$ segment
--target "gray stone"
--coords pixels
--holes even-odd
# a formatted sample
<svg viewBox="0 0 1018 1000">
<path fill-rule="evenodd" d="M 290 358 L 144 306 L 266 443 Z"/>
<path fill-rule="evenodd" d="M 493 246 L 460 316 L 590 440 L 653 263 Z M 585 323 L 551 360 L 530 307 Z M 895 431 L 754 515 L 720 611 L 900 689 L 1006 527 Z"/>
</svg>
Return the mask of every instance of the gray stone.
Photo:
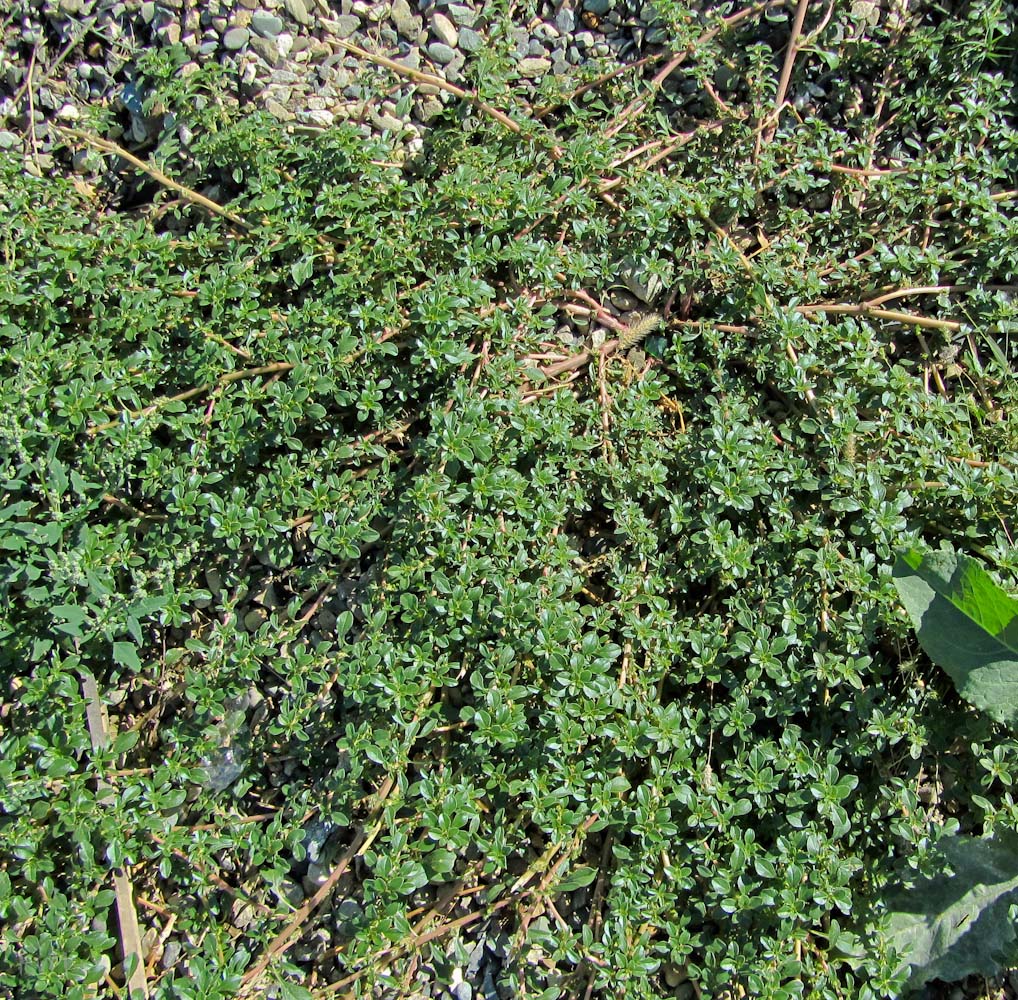
<svg viewBox="0 0 1018 1000">
<path fill-rule="evenodd" d="M 239 27 L 235 27 L 227 30 L 222 39 L 224 47 L 232 51 L 237 51 L 243 48 L 248 42 L 250 37 L 250 33 L 247 28 Z"/>
<path fill-rule="evenodd" d="M 291 906 L 296 907 L 300 906 L 305 900 L 305 895 L 301 887 L 295 882 L 288 879 L 283 879 L 276 888 L 277 895 L 282 899 L 286 900 Z"/>
<path fill-rule="evenodd" d="M 276 68 L 281 64 L 282 58 L 279 48 L 274 39 L 262 37 L 254 36 L 249 40 L 250 48 L 259 56 L 271 67 Z"/>
<path fill-rule="evenodd" d="M 465 54 L 458 50 L 453 60 L 443 68 L 443 75 L 446 80 L 451 83 L 458 83 L 462 78 L 462 71 L 466 58 Z"/>
<path fill-rule="evenodd" d="M 400 119 L 388 114 L 372 115 L 372 121 L 380 130 L 399 133 L 403 130 L 404 124 Z"/>
<path fill-rule="evenodd" d="M 355 15 L 341 15 L 332 22 L 335 35 L 341 39 L 347 39 L 360 29 L 361 23 L 360 18 Z"/>
<path fill-rule="evenodd" d="M 563 34 L 570 33 L 575 29 L 576 24 L 575 15 L 571 10 L 563 9 L 557 15 L 554 22 L 558 30 Z"/>
<path fill-rule="evenodd" d="M 454 24 L 444 15 L 438 12 L 434 12 L 430 16 L 429 20 L 432 33 L 438 41 L 450 47 L 455 48 L 458 41 L 458 31 Z"/>
<path fill-rule="evenodd" d="M 249 632 L 257 632 L 261 626 L 268 618 L 268 614 L 266 610 L 262 608 L 257 608 L 250 611 L 245 615 L 243 620 L 244 628 Z"/>
<path fill-rule="evenodd" d="M 329 128 L 334 124 L 335 118 L 334 113 L 328 110 L 317 110 L 313 109 L 299 113 L 297 116 L 300 121 L 311 125 L 323 128 Z"/>
<path fill-rule="evenodd" d="M 18 147 L 21 143 L 20 139 L 15 133 L 5 130 L 0 132 L 0 149 L 9 150 Z"/>
<path fill-rule="evenodd" d="M 312 20 L 304 0 L 283 0 L 284 8 L 290 17 L 296 22 L 301 25 L 310 25 Z"/>
<path fill-rule="evenodd" d="M 422 31 L 423 24 L 422 19 L 413 12 L 407 0 L 394 0 L 390 14 L 391 21 L 400 35 L 411 43 L 415 43 Z"/>
<path fill-rule="evenodd" d="M 468 982 L 463 981 L 453 986 L 449 993 L 457 1000 L 473 1000 L 473 990 Z"/>
<path fill-rule="evenodd" d="M 180 959 L 182 949 L 182 945 L 177 941 L 171 939 L 165 944 L 160 965 L 165 970 L 170 970 L 176 967 Z"/>
<path fill-rule="evenodd" d="M 275 118 L 280 121 L 290 121 L 294 119 L 295 115 L 282 103 L 275 99 L 270 98 L 265 101 L 265 109 Z"/>
<path fill-rule="evenodd" d="M 404 56 L 395 59 L 394 61 L 410 69 L 416 70 L 420 68 L 420 49 L 414 45 Z"/>
<path fill-rule="evenodd" d="M 156 14 L 156 4 L 150 0 L 146 0 L 146 2 L 142 3 L 140 10 L 141 18 L 147 25 L 151 25 L 155 18 Z"/>
<path fill-rule="evenodd" d="M 446 9 L 448 16 L 453 20 L 455 24 L 461 27 L 474 27 L 478 19 L 478 13 L 470 7 L 463 4 L 450 3 Z"/>
<path fill-rule="evenodd" d="M 102 167 L 102 160 L 91 150 L 78 150 L 72 156 L 72 168 L 75 173 L 84 174 L 96 172 Z M 202 605 L 199 599 L 195 599 L 193 603 L 197 607 L 201 607 Z M 204 606 L 208 606 L 212 602 L 206 601 Z"/>
<path fill-rule="evenodd" d="M 547 47 L 540 39 L 534 38 L 529 42 L 527 54 L 529 57 L 540 58 L 546 58 L 548 54 Z"/>
<path fill-rule="evenodd" d="M 608 13 L 611 5 L 611 0 L 584 0 L 584 9 L 598 15 L 602 16 Z"/>
<path fill-rule="evenodd" d="M 462 27 L 459 32 L 459 47 L 463 52 L 470 53 L 476 52 L 483 48 L 484 44 L 483 36 L 473 29 L 468 27 Z"/>
<path fill-rule="evenodd" d="M 278 16 L 259 9 L 252 14 L 250 26 L 254 32 L 264 38 L 274 38 L 282 32 L 284 25 L 283 20 Z"/>
<path fill-rule="evenodd" d="M 452 62 L 455 58 L 457 53 L 452 47 L 440 42 L 434 42 L 427 47 L 427 51 L 432 60 L 441 65 L 445 65 Z"/>
<path fill-rule="evenodd" d="M 314 895 L 328 879 L 331 873 L 329 867 L 320 865 L 316 863 L 311 863 L 308 868 L 308 871 L 303 880 L 303 889 L 309 895 Z"/>
<path fill-rule="evenodd" d="M 464 970 L 464 973 L 468 980 L 475 980 L 485 959 L 485 947 L 482 939 L 474 945 L 470 952 L 467 964 Z"/>
<path fill-rule="evenodd" d="M 417 113 L 417 117 L 422 123 L 426 123 L 442 113 L 444 106 L 439 98 L 435 96 L 431 96 L 426 98 L 421 104 Z"/>
<path fill-rule="evenodd" d="M 177 44 L 181 39 L 181 29 L 179 23 L 174 20 L 156 30 L 160 41 L 163 45 L 170 46 Z"/>
<path fill-rule="evenodd" d="M 529 57 L 521 60 L 518 66 L 518 70 L 523 77 L 530 78 L 536 78 L 541 76 L 547 72 L 551 66 L 551 61 L 546 58 L 539 58 Z"/>
</svg>

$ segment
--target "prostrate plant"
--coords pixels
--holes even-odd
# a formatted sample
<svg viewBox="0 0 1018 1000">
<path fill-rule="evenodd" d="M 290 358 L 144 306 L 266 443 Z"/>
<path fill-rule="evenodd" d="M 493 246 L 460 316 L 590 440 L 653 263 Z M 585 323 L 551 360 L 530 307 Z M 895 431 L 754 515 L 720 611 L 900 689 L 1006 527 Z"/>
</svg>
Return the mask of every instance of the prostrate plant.
<svg viewBox="0 0 1018 1000">
<path fill-rule="evenodd" d="M 659 4 L 671 50 L 689 54 L 658 87 L 631 72 L 537 110 L 521 107 L 499 41 L 478 63 L 477 100 L 512 113 L 510 123 L 465 99 L 433 124 L 434 154 L 415 161 L 350 125 L 299 135 L 227 104 L 203 75 L 177 73 L 183 53 L 148 59 L 143 82 L 166 130 L 141 165 L 159 180 L 143 210 L 117 213 L 84 181 L 41 180 L 0 159 L 6 214 L 0 289 L 0 525 L 4 696 L 0 759 L 0 986 L 36 996 L 85 996 L 119 989 L 110 869 L 131 877 L 156 998 L 334 990 L 410 996 L 417 976 L 450 983 L 483 940 L 501 953 L 495 986 L 529 996 L 663 998 L 685 976 L 704 996 L 892 997 L 909 976 L 875 916 L 890 885 L 943 868 L 936 844 L 960 830 L 1018 831 L 1018 812 L 1000 785 L 1018 758 L 1015 744 L 914 665 L 910 631 L 886 565 L 899 542 L 950 538 L 1014 575 L 1016 341 L 1012 102 L 1003 81 L 1010 12 L 988 3 L 951 16 L 928 4 L 873 22 L 859 11 L 810 12 L 781 90 L 790 12 L 762 5 L 700 18 L 683 4 Z M 111 746 L 92 749 L 81 678 L 94 676 L 111 715 Z M 665 320 L 635 351 L 619 351 L 642 323 L 636 314 Z M 809 110 L 809 85 L 822 89 L 824 113 Z M 375 95 L 393 82 L 376 66 Z"/>
</svg>

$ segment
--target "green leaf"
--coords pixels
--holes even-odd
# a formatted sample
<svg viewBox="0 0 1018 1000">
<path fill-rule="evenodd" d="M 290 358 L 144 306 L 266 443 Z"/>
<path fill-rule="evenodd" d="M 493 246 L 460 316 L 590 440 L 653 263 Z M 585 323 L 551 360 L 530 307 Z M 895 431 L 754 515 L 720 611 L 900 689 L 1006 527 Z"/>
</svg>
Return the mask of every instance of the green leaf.
<svg viewBox="0 0 1018 1000">
<path fill-rule="evenodd" d="M 557 886 L 557 891 L 561 893 L 570 892 L 589 885 L 593 882 L 597 875 L 597 870 L 588 866 L 582 866 L 575 869 L 566 876 Z"/>
<path fill-rule="evenodd" d="M 897 560 L 893 574 L 902 601 L 913 623 L 920 643 L 930 658 L 950 675 L 960 695 L 971 704 L 999 722 L 1018 727 L 1018 602 L 999 588 L 977 562 L 963 555 L 942 551 L 924 555 L 912 549 Z"/>
<path fill-rule="evenodd" d="M 298 287 L 302 285 L 310 278 L 313 273 L 314 267 L 314 256 L 308 256 L 291 264 L 290 272 L 294 283 Z"/>
<path fill-rule="evenodd" d="M 115 661 L 119 664 L 135 671 L 140 671 L 142 668 L 142 664 L 138 656 L 137 650 L 134 644 L 130 642 L 113 642 L 113 656 Z"/>
<path fill-rule="evenodd" d="M 939 847 L 955 873 L 937 876 L 891 896 L 887 902 L 891 913 L 888 942 L 897 950 L 902 959 L 899 971 L 911 965 L 909 986 L 916 989 L 933 978 L 954 982 L 974 973 L 989 975 L 1018 962 L 1018 940 L 1015 923 L 1009 918 L 1011 904 L 1018 901 L 1018 836 L 1010 832 L 993 839 L 960 837 L 943 840 Z"/>
<path fill-rule="evenodd" d="M 304 987 L 288 981 L 282 981 L 277 984 L 278 988 L 278 996 L 284 1000 L 312 1000 L 312 994 Z"/>
<path fill-rule="evenodd" d="M 111 754 L 115 756 L 125 753 L 132 749 L 138 742 L 140 734 L 137 728 L 120 733 L 114 740 L 110 749 Z"/>
</svg>

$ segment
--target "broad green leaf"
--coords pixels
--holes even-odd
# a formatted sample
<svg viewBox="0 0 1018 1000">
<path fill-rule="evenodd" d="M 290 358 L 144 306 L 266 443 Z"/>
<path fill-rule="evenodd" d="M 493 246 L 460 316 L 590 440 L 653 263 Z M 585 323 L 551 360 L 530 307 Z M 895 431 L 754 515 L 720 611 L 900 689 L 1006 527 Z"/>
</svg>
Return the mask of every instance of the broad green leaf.
<svg viewBox="0 0 1018 1000">
<path fill-rule="evenodd" d="M 115 662 L 132 670 L 137 671 L 141 671 L 142 665 L 137 649 L 133 643 L 127 642 L 113 642 L 113 655 Z"/>
<path fill-rule="evenodd" d="M 1018 602 L 999 588 L 976 561 L 963 555 L 942 551 L 926 554 L 911 550 L 898 558 L 893 575 L 902 601 L 912 621 L 921 645 L 932 660 L 950 675 L 960 695 L 971 704 L 997 721 L 1018 727 Z"/>
<path fill-rule="evenodd" d="M 581 866 L 569 873 L 557 886 L 556 891 L 561 893 L 570 892 L 589 885 L 593 882 L 597 875 L 597 870 L 588 866 Z"/>
<path fill-rule="evenodd" d="M 285 1000 L 312 1000 L 312 993 L 304 987 L 292 982 L 285 980 L 277 984 L 278 995 Z"/>
<path fill-rule="evenodd" d="M 925 881 L 891 896 L 887 902 L 891 915 L 888 940 L 902 958 L 900 969 L 911 966 L 909 988 L 917 988 L 934 978 L 952 982 L 977 973 L 989 975 L 1018 963 L 1018 929 L 1010 916 L 1010 906 L 1018 902 L 1018 836 L 1010 832 L 993 839 L 958 837 L 942 841 L 939 847 L 954 871 Z"/>
</svg>

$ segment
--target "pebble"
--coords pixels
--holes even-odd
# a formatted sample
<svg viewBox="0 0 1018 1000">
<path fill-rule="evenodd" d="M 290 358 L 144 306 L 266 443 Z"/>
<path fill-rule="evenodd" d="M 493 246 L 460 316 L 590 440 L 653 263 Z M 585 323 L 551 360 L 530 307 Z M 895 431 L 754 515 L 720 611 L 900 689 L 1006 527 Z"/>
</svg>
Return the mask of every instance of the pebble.
<svg viewBox="0 0 1018 1000">
<path fill-rule="evenodd" d="M 341 15 L 332 22 L 332 31 L 339 39 L 345 39 L 349 37 L 359 30 L 361 23 L 360 18 L 355 15 Z"/>
<path fill-rule="evenodd" d="M 375 126 L 383 131 L 398 133 L 402 131 L 405 125 L 401 119 L 389 114 L 380 114 L 372 117 L 372 121 Z"/>
<path fill-rule="evenodd" d="M 0 131 L 0 149 L 8 150 L 16 148 L 21 144 L 21 139 L 15 134 L 6 130 Z"/>
<path fill-rule="evenodd" d="M 255 608 L 245 614 L 243 621 L 244 627 L 247 631 L 253 633 L 257 631 L 268 618 L 268 612 L 263 608 Z"/>
<path fill-rule="evenodd" d="M 312 23 L 310 14 L 304 0 L 283 0 L 283 6 L 287 13 L 294 21 L 303 26 L 306 26 Z"/>
<path fill-rule="evenodd" d="M 476 11 L 470 7 L 462 4 L 450 3 L 446 9 L 449 17 L 460 27 L 474 27 L 478 19 L 478 15 Z"/>
<path fill-rule="evenodd" d="M 469 53 L 478 52 L 483 49 L 485 45 L 485 41 L 484 37 L 473 30 L 472 27 L 462 27 L 459 31 L 459 45 L 460 51 Z"/>
<path fill-rule="evenodd" d="M 561 34 L 568 34 L 574 31 L 576 26 L 575 14 L 571 10 L 563 9 L 557 13 L 554 23 Z"/>
<path fill-rule="evenodd" d="M 306 897 L 300 885 L 293 881 L 288 879 L 283 879 L 276 888 L 277 893 L 281 898 L 286 900 L 291 906 L 298 907 L 303 903 Z"/>
<path fill-rule="evenodd" d="M 450 63 L 455 59 L 457 54 L 455 50 L 448 45 L 441 42 L 435 42 L 428 45 L 427 50 L 429 56 L 436 62 L 442 65 Z"/>
<path fill-rule="evenodd" d="M 174 939 L 170 939 L 164 946 L 161 962 L 162 968 L 167 971 L 176 968 L 180 960 L 182 949 L 182 944 Z"/>
<path fill-rule="evenodd" d="M 267 64 L 274 69 L 282 64 L 282 56 L 275 39 L 255 35 L 249 39 L 250 48 Z"/>
<path fill-rule="evenodd" d="M 331 111 L 324 109 L 312 109 L 301 112 L 298 112 L 296 116 L 298 121 L 311 125 L 323 128 L 329 128 L 333 126 L 335 121 L 335 114 Z"/>
<path fill-rule="evenodd" d="M 250 37 L 250 33 L 248 29 L 243 27 L 234 27 L 227 30 L 223 36 L 222 41 L 225 48 L 232 51 L 237 51 L 243 48 L 248 42 Z"/>
<path fill-rule="evenodd" d="M 417 42 L 423 29 L 423 23 L 421 18 L 413 12 L 408 0 L 394 0 L 390 13 L 390 18 L 397 31 L 403 38 L 412 43 Z"/>
<path fill-rule="evenodd" d="M 468 27 L 464 27 L 459 30 L 459 47 L 462 52 L 473 53 L 478 51 L 484 47 L 484 39 L 478 32 Z"/>
<path fill-rule="evenodd" d="M 531 57 L 527 57 L 520 60 L 518 65 L 518 69 L 521 75 L 527 78 L 535 78 L 543 75 L 551 67 L 551 62 L 549 58 Z"/>
<path fill-rule="evenodd" d="M 459 35 L 456 26 L 444 15 L 438 12 L 430 14 L 430 25 L 432 33 L 438 41 L 453 49 L 457 46 Z"/>
<path fill-rule="evenodd" d="M 173 21 L 157 29 L 157 34 L 162 44 L 169 46 L 177 44 L 181 39 L 181 29 L 179 23 Z"/>
<path fill-rule="evenodd" d="M 282 32 L 285 23 L 280 17 L 262 10 L 253 12 L 250 24 L 250 28 L 258 35 L 264 38 L 274 38 Z"/>
</svg>

